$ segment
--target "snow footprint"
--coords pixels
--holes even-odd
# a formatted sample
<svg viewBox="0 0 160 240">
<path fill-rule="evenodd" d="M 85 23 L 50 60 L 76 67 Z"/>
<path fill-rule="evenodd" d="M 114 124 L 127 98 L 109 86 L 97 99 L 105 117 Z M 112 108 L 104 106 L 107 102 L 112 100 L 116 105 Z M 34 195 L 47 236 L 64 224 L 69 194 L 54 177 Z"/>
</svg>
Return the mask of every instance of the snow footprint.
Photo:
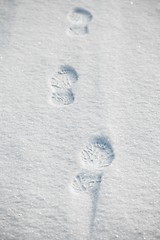
<svg viewBox="0 0 160 240">
<path fill-rule="evenodd" d="M 88 27 L 89 23 L 92 19 L 93 18 L 91 13 L 85 9 L 78 7 L 77 7 L 73 9 L 71 13 L 68 14 L 68 21 L 69 21 L 71 25 L 68 30 L 68 33 L 75 36 L 76 35 L 84 35 L 88 33 L 89 32 Z"/>
<path fill-rule="evenodd" d="M 53 102 L 55 102 L 61 105 L 68 105 L 72 103 L 73 103 L 75 98 L 73 93 L 71 89 L 61 90 L 63 89 L 58 89 L 52 93 L 52 97 L 51 97 Z"/>
<path fill-rule="evenodd" d="M 87 196 L 91 196 L 90 200 L 86 205 L 85 207 L 88 211 L 84 213 L 86 218 L 87 218 L 89 212 L 90 214 L 90 218 L 88 227 L 90 238 L 92 235 L 95 221 L 99 196 L 100 186 L 102 179 L 103 172 L 102 169 L 107 166 L 111 164 L 114 158 L 114 153 L 112 145 L 108 137 L 102 133 L 103 134 L 99 134 L 95 135 L 91 138 L 90 139 L 88 143 L 81 152 L 81 161 L 85 170 L 83 170 L 75 176 L 72 182 L 72 188 L 76 193 L 81 194 L 84 196 L 83 193 L 88 193 L 84 195 Z"/>
<path fill-rule="evenodd" d="M 74 190 L 79 193 L 84 192 L 88 193 L 92 193 L 96 192 L 99 188 L 99 186 L 101 182 L 101 177 L 102 179 L 101 173 L 95 173 L 88 171 L 83 171 L 78 174 L 77 174 L 73 180 L 72 185 L 73 190 Z"/>
<path fill-rule="evenodd" d="M 80 157 L 82 164 L 86 169 L 95 170 L 100 170 L 110 165 L 114 159 L 114 153 L 112 145 L 110 142 L 109 138 L 107 136 L 100 134 L 102 135 L 97 135 L 90 139 L 89 143 L 84 148 L 81 153 L 81 157 Z"/>
<path fill-rule="evenodd" d="M 50 82 L 50 87 L 52 91 L 51 98 L 51 102 L 60 105 L 68 105 L 74 102 L 75 97 L 73 92 L 72 90 L 72 86 L 78 79 L 78 75 L 74 68 L 68 65 L 62 65 L 56 73 L 55 73 Z"/>
<path fill-rule="evenodd" d="M 56 72 L 52 78 L 50 85 L 51 85 L 51 88 L 57 88 L 66 89 L 71 88 L 72 84 L 76 82 L 78 79 L 78 75 L 74 68 L 68 65 L 63 65 L 61 66 L 60 66 L 59 70 Z"/>
<path fill-rule="evenodd" d="M 78 174 L 77 173 L 70 184 L 70 188 L 72 193 L 70 204 L 71 203 L 70 207 L 71 211 L 72 221 L 76 222 L 76 224 L 77 228 L 74 227 L 73 231 L 75 231 L 75 235 L 79 235 L 82 231 L 86 237 L 82 237 L 82 239 L 92 239 L 90 236 L 94 226 L 97 209 L 97 206 L 99 197 L 99 193 L 102 176 L 103 175 L 99 172 L 93 172 L 86 170 L 81 170 Z"/>
</svg>

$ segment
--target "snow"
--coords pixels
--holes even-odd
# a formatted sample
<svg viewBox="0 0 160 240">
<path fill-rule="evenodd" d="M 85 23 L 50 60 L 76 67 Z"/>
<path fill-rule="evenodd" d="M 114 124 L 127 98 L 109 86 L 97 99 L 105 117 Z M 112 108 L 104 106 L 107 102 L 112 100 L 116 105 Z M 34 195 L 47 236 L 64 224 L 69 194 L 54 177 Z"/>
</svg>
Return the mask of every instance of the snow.
<svg viewBox="0 0 160 240">
<path fill-rule="evenodd" d="M 160 115 L 159 111 L 160 101 L 160 32 L 159 28 L 160 14 L 160 5 L 158 0 L 131 1 L 127 0 L 70 0 L 64 1 L 44 0 L 0 0 L 0 129 L 1 134 L 0 155 L 1 164 L 0 173 L 0 240 L 59 240 L 63 239 L 74 240 L 117 240 L 156 240 L 160 239 L 160 190 L 159 186 L 160 178 L 160 153 L 159 149 L 160 139 Z"/>
</svg>

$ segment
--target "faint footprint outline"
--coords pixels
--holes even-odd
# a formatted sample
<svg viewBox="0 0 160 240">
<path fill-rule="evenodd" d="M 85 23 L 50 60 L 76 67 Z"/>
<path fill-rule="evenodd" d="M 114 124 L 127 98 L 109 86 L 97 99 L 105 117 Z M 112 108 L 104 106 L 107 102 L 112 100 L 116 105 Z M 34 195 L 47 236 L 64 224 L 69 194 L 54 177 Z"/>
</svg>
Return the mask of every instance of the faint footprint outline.
<svg viewBox="0 0 160 240">
<path fill-rule="evenodd" d="M 100 172 L 92 172 L 87 170 L 83 170 L 78 173 L 77 173 L 72 182 L 72 187 L 75 192 L 79 193 L 83 192 L 88 194 L 92 194 L 97 191 L 98 187 L 99 189 L 99 184 L 101 183 L 102 175 Z"/>
<path fill-rule="evenodd" d="M 90 212 L 91 214 L 89 217 L 89 222 L 90 222 L 88 227 L 90 237 L 91 236 L 92 236 L 93 229 L 96 216 L 98 202 L 99 198 L 100 186 L 102 179 L 102 172 L 97 171 L 95 172 L 84 169 L 77 174 L 75 176 L 72 181 L 71 187 L 72 187 L 73 192 L 79 196 L 77 196 L 79 199 L 82 194 L 88 194 L 86 195 L 90 196 L 91 206 Z"/>
<path fill-rule="evenodd" d="M 93 17 L 91 13 L 87 10 L 84 8 L 80 7 L 76 7 L 74 8 L 73 8 L 72 12 L 70 12 L 67 16 L 69 23 L 71 24 L 68 30 L 68 33 L 75 36 L 78 35 L 84 35 L 88 33 L 89 31 L 89 23 L 92 21 Z"/>
</svg>

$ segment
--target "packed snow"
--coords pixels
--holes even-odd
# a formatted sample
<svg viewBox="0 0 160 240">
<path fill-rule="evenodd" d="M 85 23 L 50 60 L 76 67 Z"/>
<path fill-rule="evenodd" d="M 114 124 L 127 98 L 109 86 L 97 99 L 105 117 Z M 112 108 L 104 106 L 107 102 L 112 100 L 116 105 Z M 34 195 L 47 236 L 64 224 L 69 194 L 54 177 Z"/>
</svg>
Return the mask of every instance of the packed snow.
<svg viewBox="0 0 160 240">
<path fill-rule="evenodd" d="M 0 131 L 1 135 L 0 158 L 0 240 L 145 240 L 160 240 L 160 88 L 160 4 L 159 0 L 61 0 L 0 0 Z"/>
</svg>

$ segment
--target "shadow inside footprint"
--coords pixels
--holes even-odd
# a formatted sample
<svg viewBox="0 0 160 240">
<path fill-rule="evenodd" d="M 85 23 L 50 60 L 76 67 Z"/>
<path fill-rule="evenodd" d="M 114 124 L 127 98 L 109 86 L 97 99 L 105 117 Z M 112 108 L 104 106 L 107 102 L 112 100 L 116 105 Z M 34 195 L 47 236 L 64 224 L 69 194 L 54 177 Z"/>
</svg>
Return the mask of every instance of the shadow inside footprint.
<svg viewBox="0 0 160 240">
<path fill-rule="evenodd" d="M 60 68 L 60 74 L 64 74 L 67 75 L 69 80 L 70 80 L 71 84 L 76 82 L 78 79 L 78 75 L 76 71 L 72 66 L 66 65 L 62 65 Z"/>
<path fill-rule="evenodd" d="M 101 169 L 111 164 L 115 157 L 114 151 L 111 143 L 110 142 L 108 137 L 103 135 L 97 135 L 90 139 L 90 141 L 88 145 L 82 150 L 81 155 L 81 159 L 82 163 L 85 168 L 94 170 L 95 169 Z"/>
<path fill-rule="evenodd" d="M 89 23 L 92 19 L 93 18 L 91 13 L 85 9 L 84 8 L 76 7 L 78 8 L 74 8 L 72 12 L 68 14 L 68 19 L 71 24 L 71 25 L 68 31 L 69 34 L 78 35 L 83 35 L 88 33 L 88 25 Z"/>
<path fill-rule="evenodd" d="M 94 146 L 99 148 L 103 150 L 107 150 L 107 149 L 111 151 L 112 153 L 113 151 L 112 146 L 110 142 L 109 143 L 109 139 L 105 136 L 97 136 L 93 138 L 91 142 Z"/>
<path fill-rule="evenodd" d="M 60 105 L 68 105 L 72 103 L 73 103 L 75 98 L 73 93 L 71 89 L 64 90 L 58 89 L 52 93 L 52 103 L 54 103 Z"/>
<path fill-rule="evenodd" d="M 79 7 L 74 8 L 73 10 L 68 16 L 69 21 L 74 25 L 81 26 L 81 27 L 84 26 L 84 27 L 89 24 L 89 23 L 92 19 L 93 18 L 91 13 L 87 10 L 83 8 Z"/>
<path fill-rule="evenodd" d="M 61 67 L 60 65 L 58 72 L 53 75 L 55 76 L 53 76 L 50 84 L 52 89 L 56 88 L 60 88 L 67 89 L 71 87 L 73 83 L 74 84 L 78 79 L 78 75 L 74 68 L 68 65 L 62 65 Z"/>
</svg>

